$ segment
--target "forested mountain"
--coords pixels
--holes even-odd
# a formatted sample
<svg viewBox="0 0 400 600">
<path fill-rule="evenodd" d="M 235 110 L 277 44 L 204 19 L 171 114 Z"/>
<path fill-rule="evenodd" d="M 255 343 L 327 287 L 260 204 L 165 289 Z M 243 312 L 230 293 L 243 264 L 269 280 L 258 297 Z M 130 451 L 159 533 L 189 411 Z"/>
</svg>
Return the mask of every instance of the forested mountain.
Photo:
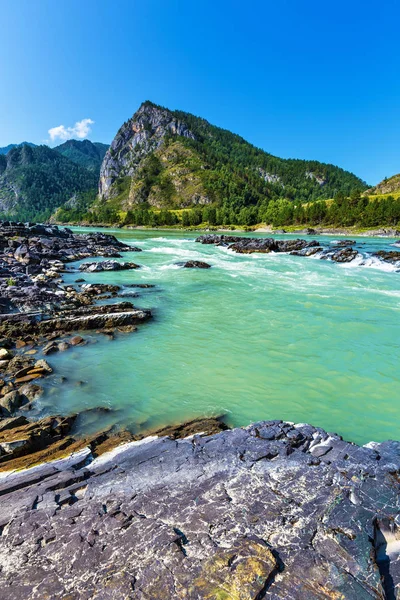
<svg viewBox="0 0 400 600">
<path fill-rule="evenodd" d="M 99 206 L 106 204 L 125 210 L 137 207 L 174 208 L 211 204 L 236 213 L 247 207 L 257 207 L 279 198 L 307 202 L 321 198 L 330 198 L 338 193 L 349 194 L 353 189 L 366 190 L 366 184 L 354 175 L 335 166 L 312 161 L 281 159 L 255 147 L 237 135 L 212 125 L 205 120 L 181 111 L 172 111 L 145 101 L 129 121 L 122 125 L 105 156 L 100 173 Z"/>
<path fill-rule="evenodd" d="M 23 142 L 19 144 L 8 144 L 10 145 L 4 147 L 0 147 L 0 155 L 2 154 L 4 155 L 14 148 L 23 146 L 24 145 L 30 146 L 31 147 L 35 147 L 36 145 L 32 143 L 28 142 Z"/>
<path fill-rule="evenodd" d="M 0 155 L 0 216 L 44 220 L 57 209 L 56 219 L 65 221 L 124 222 L 142 224 L 175 224 L 179 218 L 170 209 L 188 209 L 188 213 L 179 217 L 184 224 L 196 225 L 204 221 L 226 224 L 252 224 L 263 221 L 277 202 L 285 202 L 291 208 L 341 194 L 346 197 L 356 190 L 361 192 L 367 189 L 366 184 L 353 174 L 335 166 L 314 161 L 281 159 L 255 147 L 236 134 L 214 126 L 203 119 L 181 111 L 171 111 L 147 101 L 119 130 L 110 147 L 88 141 L 69 140 L 55 148 L 25 145 L 13 148 L 7 155 Z"/>
<path fill-rule="evenodd" d="M 45 146 L 32 147 L 27 145 L 23 145 L 10 150 L 7 155 L 0 155 L 0 212 L 2 217 L 12 217 L 24 220 L 46 220 L 56 208 L 70 199 L 94 190 L 97 185 L 97 176 L 94 172 L 76 164 L 55 150 Z"/>
<path fill-rule="evenodd" d="M 94 172 L 99 177 L 100 168 L 106 152 L 109 146 L 105 144 L 97 142 L 94 143 L 88 140 L 79 140 L 71 139 L 56 147 L 53 149 L 55 150 L 73 162 Z"/>
</svg>

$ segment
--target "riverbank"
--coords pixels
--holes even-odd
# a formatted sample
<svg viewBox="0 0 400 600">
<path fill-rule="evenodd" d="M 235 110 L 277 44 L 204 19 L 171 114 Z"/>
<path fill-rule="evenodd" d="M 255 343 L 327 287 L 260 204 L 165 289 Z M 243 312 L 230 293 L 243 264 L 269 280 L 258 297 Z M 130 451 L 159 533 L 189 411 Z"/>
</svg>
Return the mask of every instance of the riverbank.
<svg viewBox="0 0 400 600">
<path fill-rule="evenodd" d="M 362 228 L 354 226 L 350 227 L 340 227 L 328 226 L 320 227 L 313 225 L 305 225 L 301 227 L 293 225 L 279 228 L 275 228 L 271 225 L 259 224 L 252 226 L 241 226 L 235 225 L 222 227 L 204 224 L 198 226 L 184 227 L 179 225 L 169 226 L 142 226 L 124 225 L 113 223 L 97 223 L 79 222 L 61 223 L 56 224 L 64 227 L 73 226 L 71 227 L 116 228 L 124 230 L 153 231 L 158 231 L 207 232 L 212 231 L 224 233 L 236 232 L 241 233 L 270 233 L 273 235 L 282 235 L 286 234 L 295 235 L 322 235 L 345 236 L 388 237 L 400 237 L 400 229 L 386 226 L 369 228 Z"/>
<path fill-rule="evenodd" d="M 97 300 L 116 298 L 124 291 L 120 286 L 104 284 L 85 284 L 83 278 L 76 273 L 81 285 L 64 285 L 63 275 L 72 271 L 67 265 L 72 262 L 93 257 L 120 258 L 123 252 L 141 250 L 118 241 L 114 236 L 101 233 L 76 235 L 67 229 L 60 229 L 56 226 L 2 222 L 0 229 L 0 470 L 23 467 L 64 454 L 89 442 L 93 447 L 106 443 L 107 439 L 116 436 L 116 444 L 120 440 L 121 432 L 112 429 L 82 441 L 71 434 L 79 416 L 75 413 L 68 416 L 47 416 L 38 420 L 35 408 L 44 391 L 40 383 L 53 375 L 53 369 L 47 356 L 68 352 L 87 343 L 86 339 L 76 334 L 83 331 L 108 336 L 131 333 L 142 323 L 151 318 L 151 310 L 137 308 L 130 302 L 124 301 L 98 305 Z M 139 268 L 136 264 L 107 260 L 83 265 L 89 271 L 108 271 Z M 57 386 L 64 385 L 61 378 Z M 126 435 L 122 439 L 131 439 Z"/>
<path fill-rule="evenodd" d="M 398 513 L 400 442 L 388 442 L 359 447 L 309 425 L 270 421 L 207 436 L 197 435 L 179 440 L 159 436 L 125 444 L 95 459 L 88 447 L 64 459 L 18 473 L 0 475 L 0 569 L 1 598 L 15 600 L 67 597 L 76 599 L 125 598 L 223 599 L 238 600 L 269 598 L 277 600 L 319 600 L 326 597 L 347 600 L 395 599 L 400 584 Z"/>
</svg>

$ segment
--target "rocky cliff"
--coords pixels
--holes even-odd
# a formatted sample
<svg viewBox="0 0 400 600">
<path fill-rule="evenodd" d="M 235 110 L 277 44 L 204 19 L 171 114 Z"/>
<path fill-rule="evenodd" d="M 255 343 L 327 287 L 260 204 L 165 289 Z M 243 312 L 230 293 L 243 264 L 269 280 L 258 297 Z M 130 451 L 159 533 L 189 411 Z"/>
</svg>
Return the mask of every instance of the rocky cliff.
<svg viewBox="0 0 400 600">
<path fill-rule="evenodd" d="M 194 139 L 194 135 L 182 121 L 178 119 L 169 111 L 156 106 L 145 101 L 131 119 L 122 125 L 113 141 L 104 158 L 100 172 L 99 193 L 102 198 L 109 198 L 116 194 L 118 190 L 115 185 L 116 181 L 124 177 L 132 177 L 137 173 L 142 162 L 147 156 L 159 148 L 167 135 L 176 135 Z"/>
<path fill-rule="evenodd" d="M 19 472 L 0 474 L 0 598 L 10 600 L 54 598 L 84 599 L 191 600 L 329 600 L 392 600 L 399 597 L 400 570 L 399 497 L 400 442 L 388 442 L 359 447 L 309 425 L 270 421 L 209 436 L 196 435 L 179 441 L 165 436 L 126 444 L 94 460 L 89 448 L 61 460 Z"/>
<path fill-rule="evenodd" d="M 389 178 L 386 178 L 382 181 L 375 187 L 368 190 L 368 193 L 375 194 L 396 194 L 400 193 L 400 173 Z"/>
</svg>

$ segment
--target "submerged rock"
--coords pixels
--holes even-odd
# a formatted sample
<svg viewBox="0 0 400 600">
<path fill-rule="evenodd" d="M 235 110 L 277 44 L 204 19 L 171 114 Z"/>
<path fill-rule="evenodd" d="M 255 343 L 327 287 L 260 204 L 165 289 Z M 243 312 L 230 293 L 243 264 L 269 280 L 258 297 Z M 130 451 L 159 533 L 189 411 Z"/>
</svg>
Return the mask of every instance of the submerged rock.
<svg viewBox="0 0 400 600">
<path fill-rule="evenodd" d="M 394 598 L 400 581 L 398 508 L 400 457 L 400 442 L 388 442 L 359 447 L 309 425 L 270 421 L 205 437 L 197 435 L 188 439 L 150 438 L 140 443 L 127 444 L 94 460 L 90 448 L 52 463 L 10 474 L 0 480 L 0 522 L 3 534 L 0 538 L 0 584 L 10 600 L 34 600 L 45 597 L 174 599 L 179 600 L 222 599 L 321 600 L 325 598 L 348 600 Z M 22 427 L 17 443 L 27 439 Z M 0 434 L 0 445 L 8 441 Z M 9 461 L 7 453 L 0 460 Z"/>
</svg>

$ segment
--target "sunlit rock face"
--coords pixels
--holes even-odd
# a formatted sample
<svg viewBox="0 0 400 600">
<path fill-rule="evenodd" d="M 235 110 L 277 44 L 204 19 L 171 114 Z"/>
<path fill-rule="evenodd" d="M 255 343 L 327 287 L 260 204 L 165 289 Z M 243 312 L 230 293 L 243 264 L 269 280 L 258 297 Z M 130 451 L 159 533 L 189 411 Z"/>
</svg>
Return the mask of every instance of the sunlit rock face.
<svg viewBox="0 0 400 600">
<path fill-rule="evenodd" d="M 100 171 L 99 194 L 101 198 L 107 199 L 116 194 L 112 184 L 119 178 L 127 176 L 132 177 L 136 172 L 142 159 L 158 148 L 167 134 L 181 136 L 195 139 L 193 134 L 183 122 L 179 120 L 169 111 L 156 106 L 145 101 L 131 119 L 124 123 L 118 132 L 104 158 Z"/>
<path fill-rule="evenodd" d="M 181 440 L 155 437 L 128 444 L 94 460 L 88 449 L 62 460 L 25 471 L 6 474 L 0 478 L 0 594 L 9 600 L 59 598 L 211 599 L 245 600 L 253 598 L 313 600 L 328 598 L 359 600 L 395 598 L 399 581 L 398 478 L 400 467 L 400 442 L 388 442 L 359 447 L 307 424 L 294 425 L 280 421 L 270 421 L 205 437 L 197 435 Z"/>
</svg>

